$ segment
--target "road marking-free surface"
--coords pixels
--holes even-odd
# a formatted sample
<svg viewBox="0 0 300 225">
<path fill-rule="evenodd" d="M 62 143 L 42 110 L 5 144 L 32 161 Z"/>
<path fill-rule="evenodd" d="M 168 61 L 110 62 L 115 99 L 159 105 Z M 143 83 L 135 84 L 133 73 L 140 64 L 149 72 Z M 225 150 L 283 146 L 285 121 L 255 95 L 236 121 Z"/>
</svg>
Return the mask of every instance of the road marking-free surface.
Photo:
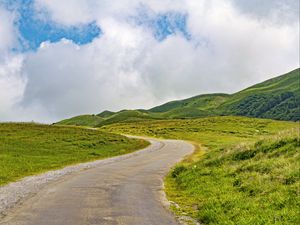
<svg viewBox="0 0 300 225">
<path fill-rule="evenodd" d="M 97 225 L 159 225 L 178 224 L 173 216 L 162 204 L 162 191 L 163 177 L 175 163 L 179 161 L 185 156 L 192 153 L 193 149 L 192 145 L 182 141 L 166 140 L 156 141 L 152 139 L 152 145 L 145 151 L 141 154 L 137 154 L 131 157 L 105 164 L 69 175 L 47 185 L 32 197 L 24 201 L 11 210 L 4 218 L 0 219 L 0 225 Z"/>
</svg>

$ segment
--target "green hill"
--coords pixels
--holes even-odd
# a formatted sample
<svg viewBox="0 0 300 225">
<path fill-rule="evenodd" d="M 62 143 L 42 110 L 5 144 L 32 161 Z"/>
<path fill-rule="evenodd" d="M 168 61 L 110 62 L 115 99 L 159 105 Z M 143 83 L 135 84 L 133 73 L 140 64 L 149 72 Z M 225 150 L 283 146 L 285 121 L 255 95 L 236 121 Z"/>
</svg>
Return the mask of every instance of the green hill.
<svg viewBox="0 0 300 225">
<path fill-rule="evenodd" d="M 281 120 L 287 120 L 296 121 L 300 120 L 300 79 L 299 68 L 288 73 L 253 86 L 231 95 L 225 94 L 219 94 L 201 95 L 191 98 L 179 101 L 173 101 L 151 109 L 149 111 L 151 112 L 162 113 L 164 119 L 175 118 L 192 118 L 217 115 L 235 115 L 262 118 L 267 118 Z"/>
<path fill-rule="evenodd" d="M 299 68 L 286 74 L 266 81 L 248 88 L 242 91 L 232 95 L 220 106 L 219 110 L 227 115 L 238 115 L 255 117 L 264 118 L 268 118 L 280 120 L 289 120 L 296 121 L 300 120 L 300 79 Z"/>
<path fill-rule="evenodd" d="M 181 100 L 169 102 L 160 106 L 155 107 L 149 110 L 151 112 L 165 112 L 174 110 L 180 108 L 193 108 L 201 110 L 206 110 L 218 107 L 221 103 L 223 103 L 227 99 L 229 95 L 227 94 L 208 94 L 204 95 L 201 95 L 190 98 L 183 100 Z"/>
<path fill-rule="evenodd" d="M 182 100 L 175 101 L 169 102 L 160 106 L 155 107 L 149 110 L 149 112 L 154 113 L 160 114 L 161 117 L 165 119 L 170 119 L 191 118 L 195 118 L 208 116 L 217 115 L 217 113 L 213 111 L 218 107 L 224 102 L 225 102 L 229 95 L 220 93 L 216 94 L 209 94 L 201 95 L 186 99 Z"/>
<path fill-rule="evenodd" d="M 115 123 L 124 122 L 131 122 L 143 120 L 149 120 L 158 119 L 161 117 L 158 115 L 156 115 L 146 110 L 122 110 L 109 116 L 105 118 L 102 119 L 105 119 L 96 126 L 101 126 Z"/>
<path fill-rule="evenodd" d="M 111 116 L 115 114 L 116 113 L 106 110 L 100 113 L 96 115 L 103 118 L 106 118 Z"/>
<path fill-rule="evenodd" d="M 104 119 L 96 115 L 81 115 L 72 118 L 63 120 L 58 123 L 58 124 L 63 125 L 67 125 L 84 126 L 89 126 L 93 127 L 97 125 L 103 121 Z"/>
<path fill-rule="evenodd" d="M 198 118 L 210 116 L 225 115 L 234 115 L 281 120 L 300 121 L 300 72 L 299 68 L 288 73 L 250 87 L 234 94 L 225 94 L 221 93 L 200 95 L 190 98 L 176 101 L 172 101 L 148 110 L 124 110 L 117 112 L 105 111 L 95 116 L 88 115 L 76 117 L 59 122 L 58 124 L 71 125 L 80 125 L 98 127 L 110 124 L 124 122 L 133 122 L 142 120 L 171 119 L 183 119 Z"/>
</svg>

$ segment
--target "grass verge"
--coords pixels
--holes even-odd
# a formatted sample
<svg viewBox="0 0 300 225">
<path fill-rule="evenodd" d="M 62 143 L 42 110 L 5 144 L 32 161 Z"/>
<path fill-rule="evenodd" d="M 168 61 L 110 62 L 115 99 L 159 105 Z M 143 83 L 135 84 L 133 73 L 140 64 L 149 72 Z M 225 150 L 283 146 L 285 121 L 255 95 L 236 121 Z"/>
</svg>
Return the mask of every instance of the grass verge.
<svg viewBox="0 0 300 225">
<path fill-rule="evenodd" d="M 142 148 L 146 147 L 149 143 L 143 140 L 132 139 L 116 134 L 107 133 L 102 131 L 79 128 L 59 126 L 43 125 L 28 123 L 0 123 L 0 186 L 10 182 L 15 181 L 23 177 L 39 173 L 49 170 L 58 169 L 68 165 L 116 156 L 129 153 Z"/>
</svg>

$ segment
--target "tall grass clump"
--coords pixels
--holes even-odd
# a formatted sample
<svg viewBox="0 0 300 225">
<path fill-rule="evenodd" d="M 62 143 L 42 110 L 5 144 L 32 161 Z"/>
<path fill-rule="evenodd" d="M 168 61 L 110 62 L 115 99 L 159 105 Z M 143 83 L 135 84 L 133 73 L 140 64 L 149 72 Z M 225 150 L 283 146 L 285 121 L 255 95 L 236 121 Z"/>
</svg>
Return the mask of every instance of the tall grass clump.
<svg viewBox="0 0 300 225">
<path fill-rule="evenodd" d="M 299 214 L 299 196 L 300 174 L 299 170 L 300 154 L 300 143 L 298 130 L 290 130 L 290 131 L 259 140 L 251 144 L 241 144 L 225 149 L 221 151 L 217 149 L 211 151 L 206 154 L 203 159 L 191 165 L 176 176 L 172 176 L 173 170 L 167 179 L 169 194 L 173 200 L 178 201 L 186 212 L 204 224 L 287 224 L 285 225 L 299 224 L 300 219 Z"/>
</svg>

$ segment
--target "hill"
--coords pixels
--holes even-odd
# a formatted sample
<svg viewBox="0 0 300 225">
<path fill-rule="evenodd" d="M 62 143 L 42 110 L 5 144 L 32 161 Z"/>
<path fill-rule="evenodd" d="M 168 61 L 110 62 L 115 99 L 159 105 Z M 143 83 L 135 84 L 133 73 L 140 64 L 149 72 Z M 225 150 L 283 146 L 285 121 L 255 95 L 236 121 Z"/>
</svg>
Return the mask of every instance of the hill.
<svg viewBox="0 0 300 225">
<path fill-rule="evenodd" d="M 287 120 L 296 121 L 300 120 L 300 79 L 299 68 L 286 74 L 266 81 L 248 88 L 231 96 L 220 106 L 218 110 L 227 115 L 239 115 L 263 118 L 268 118 L 280 120 Z"/>
<path fill-rule="evenodd" d="M 71 117 L 73 118 L 63 120 L 58 123 L 61 125 L 67 125 L 84 126 L 89 126 L 93 127 L 97 125 L 103 121 L 104 119 L 96 115 L 79 115 L 81 116 Z"/>
<path fill-rule="evenodd" d="M 58 122 L 58 124 L 71 125 L 82 125 L 95 127 L 99 127 L 110 124 L 124 122 L 134 122 L 142 120 L 173 119 L 181 119 L 198 118 L 210 116 L 225 115 L 233 115 L 272 119 L 279 120 L 296 121 L 300 120 L 300 72 L 299 68 L 286 74 L 280 76 L 255 85 L 234 94 L 225 94 L 221 93 L 200 95 L 190 98 L 182 100 L 172 101 L 148 110 L 124 110 L 116 112 L 105 111 L 95 116 L 80 116 Z"/>
</svg>

